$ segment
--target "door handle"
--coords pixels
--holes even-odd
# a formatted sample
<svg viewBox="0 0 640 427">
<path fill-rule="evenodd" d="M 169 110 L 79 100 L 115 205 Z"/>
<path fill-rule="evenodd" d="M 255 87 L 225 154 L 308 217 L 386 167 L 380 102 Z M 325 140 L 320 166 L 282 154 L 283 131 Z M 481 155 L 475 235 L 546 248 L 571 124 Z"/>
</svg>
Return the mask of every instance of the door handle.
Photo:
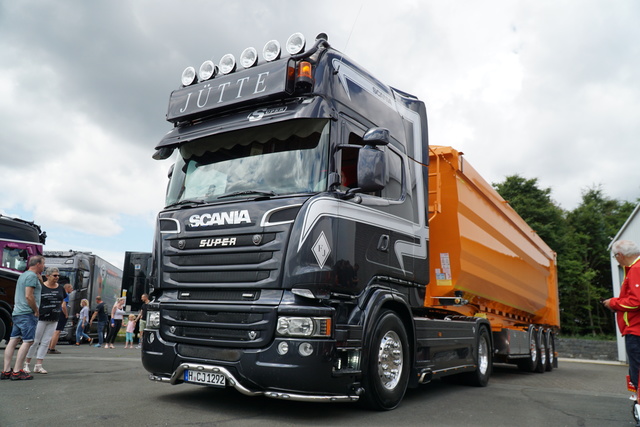
<svg viewBox="0 0 640 427">
<path fill-rule="evenodd" d="M 382 234 L 379 239 L 377 248 L 378 250 L 383 252 L 387 252 L 389 247 L 389 239 L 390 241 L 389 235 L 385 234 Z"/>
</svg>

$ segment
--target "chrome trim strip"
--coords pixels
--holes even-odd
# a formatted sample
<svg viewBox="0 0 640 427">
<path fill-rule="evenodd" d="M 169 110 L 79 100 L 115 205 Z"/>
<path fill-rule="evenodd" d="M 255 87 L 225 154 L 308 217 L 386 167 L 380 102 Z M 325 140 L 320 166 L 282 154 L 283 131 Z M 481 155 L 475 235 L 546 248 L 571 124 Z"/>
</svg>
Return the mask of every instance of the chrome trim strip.
<svg viewBox="0 0 640 427">
<path fill-rule="evenodd" d="M 186 369 L 221 374 L 225 376 L 227 383 L 241 393 L 248 396 L 264 396 L 277 399 L 310 402 L 354 402 L 359 400 L 359 396 L 339 395 L 309 395 L 271 391 L 252 391 L 241 385 L 231 372 L 224 367 L 191 363 L 182 363 L 170 377 L 150 374 L 148 379 L 174 385 L 184 382 L 182 379 Z"/>
</svg>

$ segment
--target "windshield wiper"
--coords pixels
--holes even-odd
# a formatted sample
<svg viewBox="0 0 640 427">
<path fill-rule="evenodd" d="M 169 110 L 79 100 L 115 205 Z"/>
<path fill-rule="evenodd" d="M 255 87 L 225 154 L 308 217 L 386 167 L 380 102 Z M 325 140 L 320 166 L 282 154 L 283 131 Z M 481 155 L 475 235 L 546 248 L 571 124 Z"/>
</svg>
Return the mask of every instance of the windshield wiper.
<svg viewBox="0 0 640 427">
<path fill-rule="evenodd" d="M 243 190 L 245 191 L 238 191 L 231 193 L 219 196 L 218 199 L 244 195 L 248 195 L 257 194 L 263 196 L 276 196 L 276 193 L 272 191 L 249 190 Z"/>
<path fill-rule="evenodd" d="M 205 204 L 206 202 L 202 200 L 186 199 L 180 201 L 167 206 L 166 208 L 169 208 L 184 205 L 198 205 Z"/>
</svg>

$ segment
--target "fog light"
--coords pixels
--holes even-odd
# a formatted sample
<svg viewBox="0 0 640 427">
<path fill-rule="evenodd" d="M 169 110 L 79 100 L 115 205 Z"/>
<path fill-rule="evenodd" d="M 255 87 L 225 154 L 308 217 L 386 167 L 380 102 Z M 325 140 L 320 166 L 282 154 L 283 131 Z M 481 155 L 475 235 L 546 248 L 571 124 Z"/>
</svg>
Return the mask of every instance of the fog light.
<svg viewBox="0 0 640 427">
<path fill-rule="evenodd" d="M 219 69 L 222 74 L 228 74 L 234 71 L 235 71 L 236 65 L 235 57 L 231 54 L 225 54 L 221 59 L 219 65 Z"/>
<path fill-rule="evenodd" d="M 287 354 L 288 350 L 288 343 L 284 341 L 283 341 L 278 344 L 277 349 L 278 354 L 283 355 Z"/>
<path fill-rule="evenodd" d="M 205 81 L 210 79 L 215 76 L 217 72 L 217 68 L 215 64 L 210 60 L 204 61 L 200 68 L 198 73 L 201 81 Z"/>
<path fill-rule="evenodd" d="M 293 33 L 289 38 L 286 43 L 286 47 L 288 54 L 295 55 L 304 51 L 305 45 L 306 43 L 304 35 L 301 33 Z"/>
<path fill-rule="evenodd" d="M 301 356 L 306 357 L 312 355 L 314 350 L 310 342 L 303 342 L 298 346 L 298 351 Z"/>
<path fill-rule="evenodd" d="M 358 350 L 349 350 L 348 352 L 347 361 L 348 367 L 349 369 L 358 370 L 360 369 L 360 351 Z"/>
<path fill-rule="evenodd" d="M 194 67 L 187 67 L 183 72 L 181 78 L 181 82 L 184 87 L 188 86 L 194 83 L 195 82 L 197 77 L 196 72 Z"/>
<path fill-rule="evenodd" d="M 243 68 L 248 68 L 252 67 L 257 64 L 258 58 L 257 50 L 253 47 L 249 47 L 242 52 L 240 56 L 240 63 Z"/>
<path fill-rule="evenodd" d="M 280 43 L 276 40 L 271 40 L 264 45 L 263 52 L 263 56 L 266 61 L 270 62 L 279 59 L 281 54 L 281 48 Z"/>
</svg>

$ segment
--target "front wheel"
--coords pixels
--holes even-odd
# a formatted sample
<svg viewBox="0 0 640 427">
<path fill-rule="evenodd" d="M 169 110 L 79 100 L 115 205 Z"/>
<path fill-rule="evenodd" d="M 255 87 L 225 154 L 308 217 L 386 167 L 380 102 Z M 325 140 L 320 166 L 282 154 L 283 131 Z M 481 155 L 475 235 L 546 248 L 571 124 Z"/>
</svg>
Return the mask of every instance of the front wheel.
<svg viewBox="0 0 640 427">
<path fill-rule="evenodd" d="M 395 313 L 387 310 L 380 315 L 373 330 L 373 337 L 369 345 L 367 356 L 366 368 L 363 374 L 363 385 L 365 390 L 364 402 L 368 407 L 378 410 L 391 410 L 398 406 L 406 392 L 408 381 L 410 364 L 408 340 L 403 323 Z"/>
</svg>

